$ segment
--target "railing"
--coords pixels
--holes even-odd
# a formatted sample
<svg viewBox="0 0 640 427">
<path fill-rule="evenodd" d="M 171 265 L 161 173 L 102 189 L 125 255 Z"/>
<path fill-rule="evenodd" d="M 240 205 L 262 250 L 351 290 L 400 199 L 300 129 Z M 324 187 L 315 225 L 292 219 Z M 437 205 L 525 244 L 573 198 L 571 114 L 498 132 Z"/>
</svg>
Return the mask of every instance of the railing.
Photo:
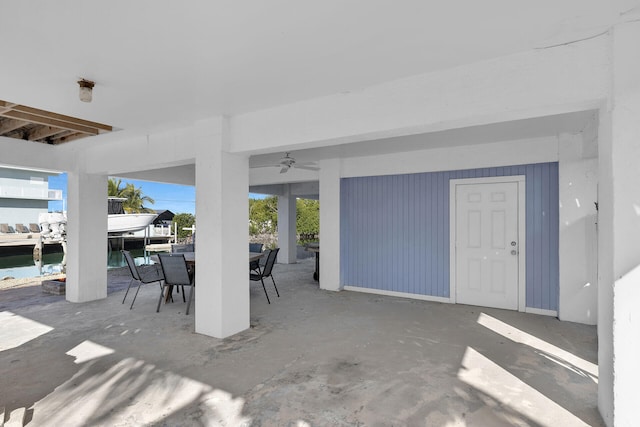
<svg viewBox="0 0 640 427">
<path fill-rule="evenodd" d="M 62 200 L 62 190 L 42 188 L 37 188 L 26 186 L 14 186 L 0 185 L 0 198 L 30 199 L 47 200 Z"/>
</svg>

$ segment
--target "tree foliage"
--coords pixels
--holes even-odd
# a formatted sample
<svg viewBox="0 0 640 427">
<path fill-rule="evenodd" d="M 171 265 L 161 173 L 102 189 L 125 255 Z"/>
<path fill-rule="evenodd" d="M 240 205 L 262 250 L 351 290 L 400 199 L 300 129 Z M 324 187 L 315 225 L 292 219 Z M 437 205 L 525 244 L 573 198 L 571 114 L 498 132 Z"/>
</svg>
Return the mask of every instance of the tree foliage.
<svg viewBox="0 0 640 427">
<path fill-rule="evenodd" d="M 297 215 L 296 222 L 297 234 L 301 236 L 301 240 L 307 238 L 311 239 L 319 234 L 319 201 L 315 200 L 302 199 L 298 199 L 296 203 Z"/>
<path fill-rule="evenodd" d="M 143 194 L 141 188 L 135 186 L 131 183 L 123 183 L 121 179 L 109 178 L 108 183 L 108 196 L 113 197 L 125 198 L 127 200 L 123 202 L 123 207 L 126 213 L 139 213 L 154 212 L 154 210 L 145 206 L 145 203 L 154 204 L 155 202 L 152 198 Z"/>
<path fill-rule="evenodd" d="M 278 218 L 278 199 L 275 195 L 262 199 L 249 199 L 249 229 L 251 235 L 264 234 L 273 234 L 277 232 Z M 304 238 L 314 238 L 319 232 L 319 202 L 316 200 L 298 199 L 296 202 L 296 224 L 297 234 Z"/>
<path fill-rule="evenodd" d="M 189 213 L 178 213 L 173 218 L 173 223 L 177 224 L 177 228 L 178 238 L 184 238 L 190 236 L 192 232 L 189 230 L 183 230 L 183 228 L 191 228 L 195 223 L 195 216 Z"/>
<path fill-rule="evenodd" d="M 262 234 L 271 234 L 277 232 L 277 210 L 278 202 L 276 196 L 270 196 L 263 199 L 249 199 L 249 230 L 251 235 Z"/>
</svg>

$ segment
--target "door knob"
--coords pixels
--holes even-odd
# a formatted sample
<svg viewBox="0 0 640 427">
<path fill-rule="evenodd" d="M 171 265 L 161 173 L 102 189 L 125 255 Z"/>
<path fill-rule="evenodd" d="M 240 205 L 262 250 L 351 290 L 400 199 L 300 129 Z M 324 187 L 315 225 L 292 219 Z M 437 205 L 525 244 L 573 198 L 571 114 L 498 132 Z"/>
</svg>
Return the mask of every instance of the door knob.
<svg viewBox="0 0 640 427">
<path fill-rule="evenodd" d="M 517 255 L 517 251 L 515 250 L 511 250 L 511 255 Z"/>
<path fill-rule="evenodd" d="M 516 241 L 512 241 L 511 244 L 511 246 L 516 246 L 517 242 L 516 244 Z"/>
</svg>

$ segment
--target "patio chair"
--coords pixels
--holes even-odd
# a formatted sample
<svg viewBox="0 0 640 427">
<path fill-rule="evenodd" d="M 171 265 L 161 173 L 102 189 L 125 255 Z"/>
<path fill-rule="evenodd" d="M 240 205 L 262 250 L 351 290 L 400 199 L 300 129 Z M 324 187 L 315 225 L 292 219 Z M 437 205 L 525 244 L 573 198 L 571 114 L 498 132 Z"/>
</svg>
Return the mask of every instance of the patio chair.
<svg viewBox="0 0 640 427">
<path fill-rule="evenodd" d="M 174 253 L 194 252 L 194 245 L 192 244 L 172 244 L 171 247 L 171 252 Z"/>
<path fill-rule="evenodd" d="M 258 253 L 262 252 L 263 248 L 263 244 L 259 243 L 249 243 L 249 252 L 253 252 Z M 260 266 L 259 261 L 254 261 L 250 262 L 249 269 L 258 272 Z"/>
<path fill-rule="evenodd" d="M 157 265 L 136 266 L 134 260 L 129 251 L 121 250 L 121 252 L 125 258 L 132 277 L 122 302 L 123 304 L 128 294 L 130 287 L 134 281 L 138 281 L 138 287 L 130 307 L 132 309 L 141 286 L 143 284 L 158 282 L 162 293 L 162 285 L 161 283 L 164 279 L 161 268 Z"/>
<path fill-rule="evenodd" d="M 162 291 L 156 311 L 159 312 L 165 288 L 175 286 L 191 286 L 189 300 L 187 304 L 186 315 L 188 315 L 193 296 L 195 285 L 195 277 L 193 278 L 190 276 L 184 254 L 180 253 L 161 253 L 158 256 L 164 277 L 164 283 L 162 287 Z M 183 289 L 183 299 L 184 297 L 184 287 Z"/>
<path fill-rule="evenodd" d="M 11 226 L 5 223 L 1 224 L 0 225 L 0 233 L 13 234 L 15 234 L 16 233 L 15 229 Z"/>
<path fill-rule="evenodd" d="M 15 228 L 18 233 L 28 233 L 30 232 L 28 228 L 21 223 L 16 223 L 16 227 Z"/>
<path fill-rule="evenodd" d="M 279 248 L 274 248 L 276 249 L 266 251 L 266 253 L 261 260 L 265 258 L 264 266 L 259 269 L 257 273 L 250 273 L 250 280 L 255 281 L 261 281 L 268 303 L 270 304 L 270 300 L 268 296 L 264 282 L 264 277 L 271 277 L 272 281 L 278 297 L 279 297 L 279 293 L 274 279 L 272 274 L 272 270 L 276 260 Z"/>
<path fill-rule="evenodd" d="M 33 233 L 40 233 L 41 230 L 39 225 L 36 223 L 30 223 L 29 226 L 29 230 Z"/>
</svg>

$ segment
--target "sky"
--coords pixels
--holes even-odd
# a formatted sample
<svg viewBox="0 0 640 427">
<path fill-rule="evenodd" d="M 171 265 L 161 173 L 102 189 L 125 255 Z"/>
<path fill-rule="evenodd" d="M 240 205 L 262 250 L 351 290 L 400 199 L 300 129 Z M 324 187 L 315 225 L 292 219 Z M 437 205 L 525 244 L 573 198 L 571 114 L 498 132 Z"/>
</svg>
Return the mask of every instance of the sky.
<svg viewBox="0 0 640 427">
<path fill-rule="evenodd" d="M 175 214 L 182 213 L 186 213 L 195 214 L 195 187 L 182 185 L 159 183 L 129 179 L 122 179 L 123 185 L 127 183 L 132 183 L 135 187 L 140 188 L 143 194 L 154 199 L 155 203 L 147 207 L 157 210 L 169 210 Z M 56 176 L 49 176 L 49 189 L 57 189 L 62 190 L 63 196 L 63 201 L 49 201 L 49 211 L 59 211 L 66 210 L 67 188 L 67 173 Z M 263 198 L 266 196 L 255 194 L 249 194 L 249 198 Z"/>
</svg>

